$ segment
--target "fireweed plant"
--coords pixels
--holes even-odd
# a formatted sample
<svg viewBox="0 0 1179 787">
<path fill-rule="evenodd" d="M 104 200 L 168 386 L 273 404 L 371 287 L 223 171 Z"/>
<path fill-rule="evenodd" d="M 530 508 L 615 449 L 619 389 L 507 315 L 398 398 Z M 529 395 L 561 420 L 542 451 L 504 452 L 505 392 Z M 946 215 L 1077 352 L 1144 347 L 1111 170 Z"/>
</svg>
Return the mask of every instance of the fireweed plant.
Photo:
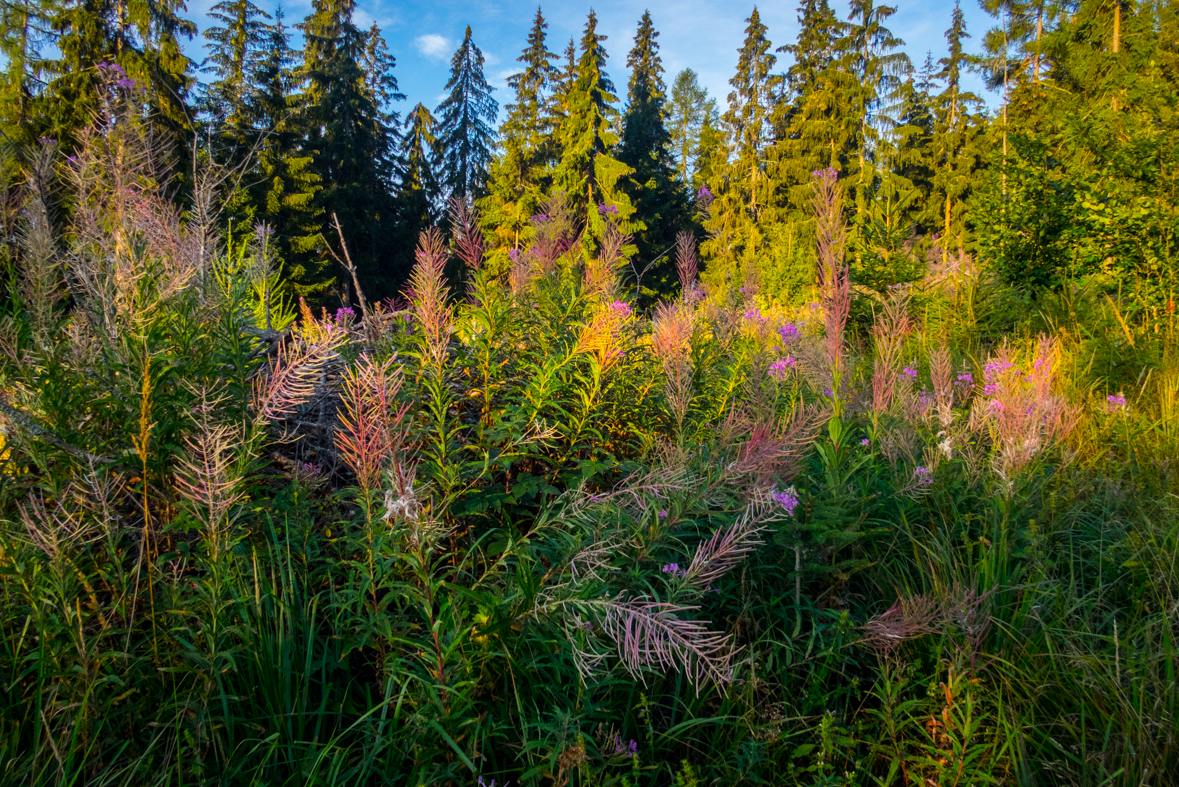
<svg viewBox="0 0 1179 787">
<path fill-rule="evenodd" d="M 632 244 L 605 210 L 601 235 L 589 239 L 558 195 L 541 208 L 506 272 L 490 270 L 478 218 L 465 203 L 451 203 L 450 234 L 423 232 L 403 303 L 306 304 L 287 293 L 266 226 L 217 234 L 217 196 L 229 180 L 201 158 L 187 177 L 195 207 L 183 215 L 161 196 L 174 176 L 128 86 L 104 87 L 106 113 L 67 159 L 50 142 L 5 164 L 19 229 L 4 247 L 8 290 L 0 331 L 0 411 L 5 427 L 0 469 L 0 770 L 9 784 L 631 784 L 1162 784 L 1177 768 L 1174 620 L 1179 604 L 1174 456 L 1179 455 L 1179 375 L 1174 364 L 1117 393 L 1077 386 L 1084 363 L 1067 336 L 1029 330 L 956 342 L 989 313 L 979 265 L 883 293 L 861 293 L 848 279 L 843 188 L 834 170 L 814 173 L 816 300 L 794 313 L 773 310 L 752 279 L 728 289 L 701 286 L 694 238 L 682 234 L 674 250 L 682 293 L 640 314 L 621 276 Z M 871 318 L 865 329 L 849 317 L 858 298 Z M 945 314 L 962 312 L 972 322 L 943 331 Z M 970 310 L 948 308 L 968 292 Z"/>
</svg>

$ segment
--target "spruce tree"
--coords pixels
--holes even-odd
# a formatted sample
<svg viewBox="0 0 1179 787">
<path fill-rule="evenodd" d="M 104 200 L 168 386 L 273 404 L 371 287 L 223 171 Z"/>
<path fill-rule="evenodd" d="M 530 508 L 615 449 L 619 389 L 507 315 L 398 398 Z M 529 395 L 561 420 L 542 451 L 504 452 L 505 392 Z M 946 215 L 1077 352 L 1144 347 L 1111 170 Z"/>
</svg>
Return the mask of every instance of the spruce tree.
<svg viewBox="0 0 1179 787">
<path fill-rule="evenodd" d="M 506 106 L 506 118 L 500 129 L 500 150 L 490 168 L 487 195 L 479 201 L 480 217 L 490 241 L 489 259 L 492 264 L 507 262 L 508 250 L 518 248 L 531 232 L 529 218 L 536 213 L 547 192 L 553 163 L 557 152 L 553 136 L 556 121 L 551 111 L 551 100 L 558 72 L 551 62 L 556 56 L 547 49 L 546 40 L 547 23 L 538 7 L 525 49 L 517 60 L 524 70 L 508 79 L 508 84 L 514 91 L 514 101 Z"/>
<path fill-rule="evenodd" d="M 777 51 L 792 54 L 793 62 L 785 73 L 785 86 L 789 102 L 784 102 L 780 112 L 782 117 L 774 124 L 781 129 L 788 128 L 791 119 L 799 111 L 804 100 L 817 88 L 822 74 L 830 65 L 835 56 L 835 44 L 840 35 L 841 25 L 827 0 L 802 0 L 798 8 L 797 18 L 800 28 L 796 43 L 782 46 Z"/>
<path fill-rule="evenodd" d="M 220 24 L 207 28 L 204 33 L 210 64 L 203 70 L 214 78 L 203 93 L 202 104 L 221 132 L 233 136 L 243 134 L 254 126 L 256 112 L 251 91 L 254 74 L 264 53 L 266 22 L 271 17 L 250 0 L 224 0 L 210 8 L 209 17 Z"/>
<path fill-rule="evenodd" d="M 63 0 L 49 7 L 47 14 L 58 56 L 43 63 L 49 81 L 39 103 L 39 126 L 68 146 L 80 129 L 90 125 L 98 108 L 98 88 L 104 78 L 98 68 L 101 63 L 117 66 L 126 76 L 120 80 L 137 86 L 160 134 L 182 158 L 191 145 L 187 99 L 192 86 L 191 61 L 182 53 L 180 38 L 193 38 L 197 26 L 179 16 L 184 4 L 178 0 L 164 0 L 154 3 L 115 4 L 109 0 Z"/>
<path fill-rule="evenodd" d="M 492 125 L 498 111 L 498 103 L 491 97 L 492 87 L 487 83 L 483 72 L 484 56 L 472 40 L 472 31 L 468 25 L 462 44 L 451 59 L 451 75 L 446 87 L 450 94 L 437 108 L 440 157 L 440 179 L 448 197 L 479 198 L 485 194 L 489 168 L 497 135 Z"/>
<path fill-rule="evenodd" d="M 607 55 L 601 43 L 606 37 L 597 33 L 597 16 L 592 10 L 587 20 L 571 85 L 564 96 L 564 114 L 558 136 L 562 154 L 554 178 L 554 189 L 564 194 L 574 215 L 580 218 L 591 237 L 600 239 L 605 229 L 606 216 L 612 217 L 625 229 L 632 232 L 644 228 L 632 215 L 635 209 L 620 183 L 633 170 L 612 156 L 617 139 L 613 129 L 618 119 L 613 84 L 605 70 Z"/>
<path fill-rule="evenodd" d="M 782 47 L 782 51 L 792 54 L 795 62 L 786 74 L 788 103 L 778 109 L 775 123 L 778 138 L 769 156 L 776 200 L 796 213 L 807 212 L 810 200 L 812 172 L 830 167 L 845 173 L 854 154 L 856 123 L 854 113 L 857 84 L 840 59 L 839 48 L 847 25 L 839 21 L 825 0 L 803 0 L 798 9 L 800 32 L 795 44 Z"/>
<path fill-rule="evenodd" d="M 937 100 L 937 117 L 933 139 L 937 168 L 934 180 L 934 191 L 940 204 L 942 244 L 944 250 L 954 247 L 961 248 L 965 240 L 964 203 L 973 178 L 977 152 L 974 143 L 978 128 L 975 115 L 982 107 L 982 101 L 971 92 L 962 90 L 961 79 L 970 57 L 964 52 L 964 40 L 970 37 L 966 30 L 964 13 L 957 2 L 951 17 L 951 27 L 944 33 L 948 44 L 948 55 L 938 61 L 941 68 L 937 76 L 945 85 Z"/>
<path fill-rule="evenodd" d="M 300 26 L 305 38 L 304 61 L 299 76 L 306 86 L 303 107 L 307 149 L 315 151 L 315 169 L 322 187 L 316 199 L 322 212 L 322 234 L 335 247 L 339 242 L 332 215 L 337 215 L 351 256 L 370 298 L 394 294 L 406 272 L 382 264 L 382 254 L 389 244 L 394 216 L 391 185 L 385 176 L 385 163 L 390 160 L 394 141 L 383 123 L 381 110 L 367 84 L 362 62 L 368 37 L 353 24 L 354 0 L 313 0 L 313 11 Z"/>
<path fill-rule="evenodd" d="M 671 145 L 681 185 L 685 188 L 691 186 L 695 160 L 700 146 L 702 127 L 717 112 L 715 101 L 709 98 L 707 90 L 699 84 L 697 73 L 691 69 L 683 69 L 674 79 L 667 111 L 667 123 L 671 141 Z"/>
<path fill-rule="evenodd" d="M 852 161 L 854 171 L 848 173 L 859 214 L 865 210 L 876 178 L 875 165 L 891 145 L 892 135 L 898 124 L 899 94 L 903 84 L 903 75 L 912 69 L 907 54 L 896 50 L 905 43 L 890 32 L 884 23 L 895 14 L 895 7 L 875 4 L 875 0 L 852 0 L 846 34 L 840 43 L 844 67 L 853 78 L 853 109 L 856 126 L 852 144 L 856 154 Z M 881 162 L 887 171 L 887 162 Z"/>
<path fill-rule="evenodd" d="M 43 82 L 43 46 L 51 41 L 46 3 L 29 0 L 9 0 L 0 6 L 0 53 L 5 61 L 5 67 L 0 77 L 0 128 L 9 140 L 20 143 L 30 143 L 36 135 L 33 125 L 35 103 Z"/>
<path fill-rule="evenodd" d="M 500 130 L 500 138 L 505 148 L 511 147 L 519 150 L 526 160 L 526 169 L 541 168 L 551 162 L 554 153 L 552 149 L 553 119 L 545 110 L 558 73 L 552 61 L 557 57 L 547 49 L 546 38 L 547 23 L 538 7 L 527 41 L 527 46 L 516 60 L 523 65 L 523 71 L 510 77 L 507 84 L 515 91 L 514 102 L 506 106 L 506 118 Z"/>
<path fill-rule="evenodd" d="M 772 72 L 777 57 L 769 52 L 771 44 L 766 36 L 767 28 L 761 21 L 759 11 L 755 7 L 747 20 L 746 37 L 739 54 L 737 73 L 730 82 L 734 89 L 729 96 L 729 107 L 724 117 L 735 155 L 731 180 L 734 188 L 748 209 L 755 214 L 759 205 L 759 182 L 762 178 L 763 151 L 770 138 L 768 125 L 773 104 L 774 92 L 779 80 Z M 760 196 L 764 203 L 765 191 L 763 187 Z"/>
<path fill-rule="evenodd" d="M 893 164 L 895 173 L 918 191 L 916 216 L 916 230 L 923 235 L 937 227 L 938 208 L 932 204 L 933 183 L 936 172 L 934 137 L 936 120 L 934 102 L 938 91 L 932 54 L 928 52 L 921 70 L 909 75 L 904 84 L 897 137 L 897 149 Z"/>
<path fill-rule="evenodd" d="M 712 261 L 708 275 L 715 282 L 740 282 L 744 277 L 744 268 L 755 264 L 764 242 L 760 215 L 770 198 L 771 187 L 765 176 L 765 149 L 771 138 L 771 115 L 780 78 L 771 73 L 777 58 L 771 53 L 766 29 L 755 6 L 747 21 L 746 36 L 739 53 L 737 73 L 730 81 L 732 87 L 723 121 L 727 134 L 727 149 L 722 158 L 718 149 L 709 165 L 714 170 L 710 187 L 715 197 L 705 227 L 711 236 L 701 249 Z"/>
<path fill-rule="evenodd" d="M 440 216 L 441 186 L 435 172 L 436 163 L 439 157 L 439 143 L 435 133 L 436 121 L 427 107 L 419 102 L 406 117 L 399 155 L 401 167 L 398 199 L 401 224 L 397 248 L 411 258 L 419 233 L 435 224 Z"/>
<path fill-rule="evenodd" d="M 635 171 L 626 184 L 638 216 L 647 227 L 635 235 L 636 246 L 641 259 L 650 267 L 642 282 L 660 293 L 669 294 L 676 283 L 672 255 L 667 253 L 675 242 L 676 234 L 688 223 L 688 204 L 683 190 L 675 181 L 675 167 L 671 153 L 671 136 L 664 122 L 666 102 L 662 63 L 658 53 L 657 32 L 654 28 L 649 12 L 645 12 L 641 18 L 627 63 L 632 72 L 628 87 L 627 110 L 622 120 L 622 134 L 617 159 Z"/>
<path fill-rule="evenodd" d="M 315 171 L 313 154 L 303 147 L 305 114 L 299 110 L 302 97 L 299 83 L 292 69 L 297 65 L 300 53 L 290 48 L 290 37 L 284 22 L 283 8 L 280 4 L 275 10 L 273 23 L 264 28 L 262 55 L 258 58 L 252 80 L 257 129 L 261 135 L 254 169 L 247 179 L 248 204 L 254 211 L 252 220 L 266 223 L 274 229 L 273 243 L 283 261 L 283 271 L 297 295 L 311 297 L 321 296 L 334 282 L 320 232 L 324 226 L 322 207 L 316 202 L 321 180 Z"/>
</svg>

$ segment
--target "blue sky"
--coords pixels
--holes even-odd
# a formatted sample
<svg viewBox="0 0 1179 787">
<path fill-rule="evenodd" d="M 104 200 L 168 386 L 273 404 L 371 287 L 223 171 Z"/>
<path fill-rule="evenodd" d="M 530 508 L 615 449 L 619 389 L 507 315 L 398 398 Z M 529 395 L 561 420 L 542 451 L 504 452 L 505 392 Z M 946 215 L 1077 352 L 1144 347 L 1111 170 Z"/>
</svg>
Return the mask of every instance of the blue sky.
<svg viewBox="0 0 1179 787">
<path fill-rule="evenodd" d="M 395 73 L 407 100 L 401 103 L 401 114 L 420 101 L 432 109 L 440 102 L 449 73 L 449 60 L 469 24 L 487 60 L 485 73 L 501 106 L 512 98 L 505 79 L 513 73 L 533 18 L 537 0 L 431 0 L 413 3 L 390 0 L 359 0 L 356 22 L 366 29 L 374 20 L 380 26 L 392 54 L 398 59 Z M 678 0 L 655 3 L 644 0 L 596 0 L 589 2 L 541 3 L 549 28 L 549 49 L 560 54 L 571 36 L 579 41 L 590 7 L 597 11 L 600 32 L 608 36 L 605 46 L 610 56 L 608 71 L 624 99 L 627 77 L 625 62 L 641 14 L 649 8 L 657 31 L 668 84 L 682 68 L 692 68 L 723 110 L 752 3 L 716 2 L 712 0 Z M 930 49 L 936 59 L 944 54 L 944 32 L 949 26 L 953 3 L 946 0 L 894 0 L 898 10 L 889 28 L 904 41 L 914 64 L 919 66 Z M 794 40 L 798 30 L 796 0 L 763 3 L 759 8 L 774 48 Z M 973 0 L 963 2 L 973 52 L 991 21 Z M 288 24 L 292 26 L 310 12 L 310 0 L 288 0 L 283 4 Z M 188 15 L 203 31 L 208 25 L 206 11 L 216 0 L 190 1 Z M 186 47 L 190 56 L 199 61 L 206 55 L 200 36 Z M 276 0 L 254 0 L 264 9 L 272 12 Z M 983 95 L 981 80 L 971 76 L 970 88 Z M 832 0 L 838 14 L 847 15 L 844 0 Z M 984 96 L 994 106 L 995 96 Z"/>
</svg>

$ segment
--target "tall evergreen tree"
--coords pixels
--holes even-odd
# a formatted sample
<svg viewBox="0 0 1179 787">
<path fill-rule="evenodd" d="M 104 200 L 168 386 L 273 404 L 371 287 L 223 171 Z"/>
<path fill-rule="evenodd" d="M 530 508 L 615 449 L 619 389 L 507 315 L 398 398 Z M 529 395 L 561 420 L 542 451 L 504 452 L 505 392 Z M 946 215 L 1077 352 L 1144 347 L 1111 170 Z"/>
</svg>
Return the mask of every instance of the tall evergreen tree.
<svg viewBox="0 0 1179 787">
<path fill-rule="evenodd" d="M 643 281 L 660 292 L 669 293 L 676 279 L 671 255 L 666 253 L 675 242 L 675 237 L 688 221 L 688 207 L 685 192 L 675 181 L 675 167 L 671 153 L 671 136 L 664 122 L 666 103 L 662 64 L 658 52 L 657 33 L 648 12 L 643 13 L 627 63 L 631 71 L 626 112 L 622 120 L 622 134 L 618 152 L 618 160 L 635 171 L 626 182 L 634 206 L 646 229 L 636 233 L 636 246 L 641 259 L 651 267 Z"/>
<path fill-rule="evenodd" d="M 441 153 L 440 164 L 440 179 L 449 197 L 478 198 L 485 193 L 489 168 L 497 135 L 492 125 L 498 111 L 498 104 L 491 96 L 492 88 L 486 81 L 483 70 L 484 56 L 472 40 L 472 31 L 468 25 L 462 44 L 451 59 L 451 75 L 446 87 L 449 94 L 436 110 L 438 118 L 438 136 Z"/>
<path fill-rule="evenodd" d="M 98 87 L 102 80 L 99 64 L 117 65 L 140 89 L 158 130 L 181 156 L 189 148 L 189 117 L 186 104 L 194 81 L 190 74 L 192 63 L 182 52 L 180 38 L 193 38 L 197 26 L 179 16 L 184 7 L 181 0 L 165 0 L 153 3 L 114 3 L 109 0 L 61 0 L 48 8 L 49 25 L 58 56 L 44 63 L 49 82 L 40 102 L 38 125 L 68 145 L 79 129 L 90 125 L 98 106 Z"/>
<path fill-rule="evenodd" d="M 941 229 L 943 250 L 954 246 L 961 248 L 965 240 L 964 202 L 972 181 L 978 153 L 974 143 L 978 130 L 976 114 L 982 107 L 982 101 L 971 92 L 962 89 L 962 74 L 970 60 L 964 49 L 964 40 L 970 37 L 966 30 L 965 17 L 957 2 L 951 17 L 951 27 L 944 33 L 948 44 L 948 55 L 938 61 L 941 69 L 937 75 L 945 86 L 937 101 L 937 118 L 933 140 L 937 164 L 934 186 L 941 208 Z"/>
<path fill-rule="evenodd" d="M 517 148 L 525 156 L 527 168 L 542 167 L 552 159 L 551 141 L 554 119 L 545 111 L 549 96 L 552 92 L 557 74 L 553 61 L 556 56 L 547 49 L 546 36 L 547 23 L 539 6 L 527 39 L 527 46 L 516 60 L 523 65 L 523 70 L 508 79 L 508 84 L 515 92 L 514 101 L 506 106 L 506 118 L 499 132 L 503 146 Z"/>
<path fill-rule="evenodd" d="M 514 91 L 514 101 L 506 106 L 506 118 L 500 129 L 500 150 L 490 169 L 487 196 L 479 202 L 480 216 L 486 233 L 491 240 L 491 260 L 504 263 L 509 249 L 519 248 L 530 232 L 529 218 L 535 214 L 546 193 L 557 151 L 553 137 L 556 120 L 551 110 L 551 101 L 558 72 L 552 62 L 556 56 L 547 49 L 546 38 L 547 23 L 538 7 L 525 49 L 517 60 L 524 69 L 508 79 L 508 84 Z"/>
<path fill-rule="evenodd" d="M 826 0 L 802 0 L 798 10 L 800 32 L 795 44 L 780 49 L 793 55 L 794 63 L 786 75 L 788 103 L 778 109 L 775 123 L 778 139 L 770 156 L 776 199 L 797 212 L 805 211 L 809 204 L 811 172 L 831 167 L 844 173 L 854 152 L 856 122 L 854 116 L 857 83 L 841 61 L 839 50 L 847 25 L 837 19 Z"/>
<path fill-rule="evenodd" d="M 37 96 L 41 93 L 43 81 L 43 47 L 51 41 L 47 3 L 30 0 L 6 0 L 0 7 L 0 54 L 6 63 L 0 78 L 0 127 L 8 139 L 17 142 L 29 142 L 35 134 L 32 124 Z"/>
<path fill-rule="evenodd" d="M 554 179 L 554 189 L 564 193 L 575 216 L 580 217 L 592 237 L 601 238 L 605 228 L 605 215 L 615 216 L 622 227 L 632 232 L 644 227 L 631 217 L 635 210 L 619 181 L 631 175 L 631 169 L 611 155 L 618 140 L 613 130 L 618 118 L 613 84 L 605 70 L 607 55 L 602 43 L 606 37 L 597 33 L 597 16 L 592 10 L 587 19 L 572 82 L 564 99 L 564 114 L 558 136 L 562 154 Z"/>
<path fill-rule="evenodd" d="M 438 222 L 441 197 L 441 186 L 435 172 L 436 161 L 439 157 L 439 144 L 435 132 L 436 121 L 427 107 L 419 102 L 407 116 L 400 149 L 401 170 L 398 197 L 401 220 L 401 239 L 397 246 L 412 253 L 418 234 Z"/>
<path fill-rule="evenodd" d="M 788 126 L 791 118 L 799 111 L 802 103 L 818 86 L 821 75 L 831 64 L 835 56 L 835 46 L 840 37 L 842 26 L 827 0 L 802 0 L 798 8 L 797 18 L 800 28 L 796 43 L 783 45 L 777 51 L 792 54 L 793 61 L 785 75 L 785 85 L 790 102 L 785 105 L 785 116 L 775 124 L 781 128 Z"/>
<path fill-rule="evenodd" d="M 253 77 L 257 128 L 261 135 L 254 170 L 248 178 L 248 203 L 254 211 L 250 219 L 267 223 L 274 231 L 273 242 L 284 264 L 284 273 L 298 295 L 312 297 L 322 295 L 334 282 L 320 232 L 323 226 L 322 207 L 316 202 L 321 180 L 314 170 L 314 157 L 303 147 L 305 114 L 300 111 L 302 95 L 299 83 L 293 72 L 301 53 L 292 49 L 283 11 L 281 4 L 275 10 L 273 23 L 265 26 L 263 53 L 258 59 Z"/>
<path fill-rule="evenodd" d="M 699 84 L 696 72 L 691 69 L 683 69 L 676 77 L 673 83 L 667 110 L 667 123 L 671 141 L 671 146 L 681 184 L 686 188 L 691 184 L 695 160 L 700 146 L 702 127 L 717 112 L 715 100 L 709 98 L 707 90 Z"/>
<path fill-rule="evenodd" d="M 338 216 L 353 261 L 371 298 L 393 294 L 405 272 L 381 264 L 381 254 L 388 244 L 394 218 L 391 185 L 385 175 L 385 162 L 389 162 L 394 141 L 383 123 L 381 110 L 366 83 L 366 75 L 362 64 L 368 37 L 353 24 L 354 0 L 314 0 L 312 12 L 300 26 L 305 38 L 304 61 L 299 76 L 305 83 L 304 115 L 308 149 L 315 151 L 315 170 L 322 186 L 317 199 L 322 211 L 322 234 L 334 245 L 338 243 L 332 217 Z"/>
<path fill-rule="evenodd" d="M 846 34 L 840 43 L 846 70 L 855 79 L 854 112 L 857 126 L 853 143 L 856 154 L 852 161 L 855 171 L 847 174 L 853 179 L 857 206 L 863 213 L 876 177 L 875 164 L 892 142 L 891 137 L 898 124 L 900 90 L 903 84 L 903 76 L 913 68 L 906 54 L 897 50 L 905 44 L 884 25 L 896 13 L 895 7 L 875 4 L 875 0 L 852 0 Z"/>
<path fill-rule="evenodd" d="M 897 137 L 897 151 L 893 162 L 895 174 L 917 189 L 915 224 L 918 232 L 924 235 L 938 226 L 939 209 L 931 203 L 936 166 L 934 140 L 936 117 L 934 104 L 938 90 L 932 53 L 928 53 L 920 71 L 910 74 L 905 81 Z"/>
<path fill-rule="evenodd" d="M 777 57 L 769 52 L 771 44 L 766 36 L 767 30 L 755 5 L 747 21 L 746 37 L 739 54 L 737 73 L 730 82 L 734 89 L 729 96 L 729 107 L 723 118 L 729 132 L 735 156 L 731 181 L 743 196 L 749 210 L 756 213 L 759 202 L 759 182 L 762 178 L 763 151 L 770 138 L 769 123 L 775 89 L 779 80 L 772 72 Z M 760 195 L 764 203 L 765 192 L 764 187 Z"/>
<path fill-rule="evenodd" d="M 723 177 L 714 176 L 710 187 L 715 196 L 705 226 L 711 236 L 703 246 L 703 252 L 714 261 L 708 275 L 715 281 L 738 281 L 743 278 L 742 267 L 753 265 L 762 248 L 764 236 L 760 226 L 760 214 L 769 200 L 771 188 L 765 177 L 765 148 L 772 138 L 770 120 L 780 78 L 771 72 L 777 59 L 770 51 L 771 43 L 756 6 L 747 21 L 746 36 L 739 53 L 737 72 L 730 82 L 733 88 L 728 98 L 728 108 L 722 119 L 727 133 L 727 148 L 722 165 L 718 149 L 709 165 L 714 171 L 723 170 Z"/>
<path fill-rule="evenodd" d="M 202 91 L 199 104 L 213 125 L 215 146 L 212 152 L 220 162 L 237 165 L 255 142 L 258 113 L 255 78 L 265 52 L 268 15 L 250 0 L 224 0 L 210 8 L 209 17 L 220 24 L 205 29 L 204 35 L 210 63 L 204 71 L 215 78 Z"/>
</svg>

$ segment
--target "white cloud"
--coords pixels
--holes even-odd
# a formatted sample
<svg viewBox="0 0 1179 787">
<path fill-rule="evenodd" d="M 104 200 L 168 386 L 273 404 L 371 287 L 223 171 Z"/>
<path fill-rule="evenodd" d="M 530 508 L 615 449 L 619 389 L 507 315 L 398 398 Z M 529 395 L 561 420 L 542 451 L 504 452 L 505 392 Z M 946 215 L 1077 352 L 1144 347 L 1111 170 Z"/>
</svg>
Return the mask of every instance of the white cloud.
<svg viewBox="0 0 1179 787">
<path fill-rule="evenodd" d="M 430 59 L 443 60 L 449 56 L 451 52 L 452 46 L 448 39 L 436 34 L 425 34 L 414 39 L 415 45 L 420 54 Z"/>
<path fill-rule="evenodd" d="M 501 62 L 499 58 L 495 55 L 491 53 L 483 52 L 486 65 L 492 66 L 497 65 Z"/>
</svg>

